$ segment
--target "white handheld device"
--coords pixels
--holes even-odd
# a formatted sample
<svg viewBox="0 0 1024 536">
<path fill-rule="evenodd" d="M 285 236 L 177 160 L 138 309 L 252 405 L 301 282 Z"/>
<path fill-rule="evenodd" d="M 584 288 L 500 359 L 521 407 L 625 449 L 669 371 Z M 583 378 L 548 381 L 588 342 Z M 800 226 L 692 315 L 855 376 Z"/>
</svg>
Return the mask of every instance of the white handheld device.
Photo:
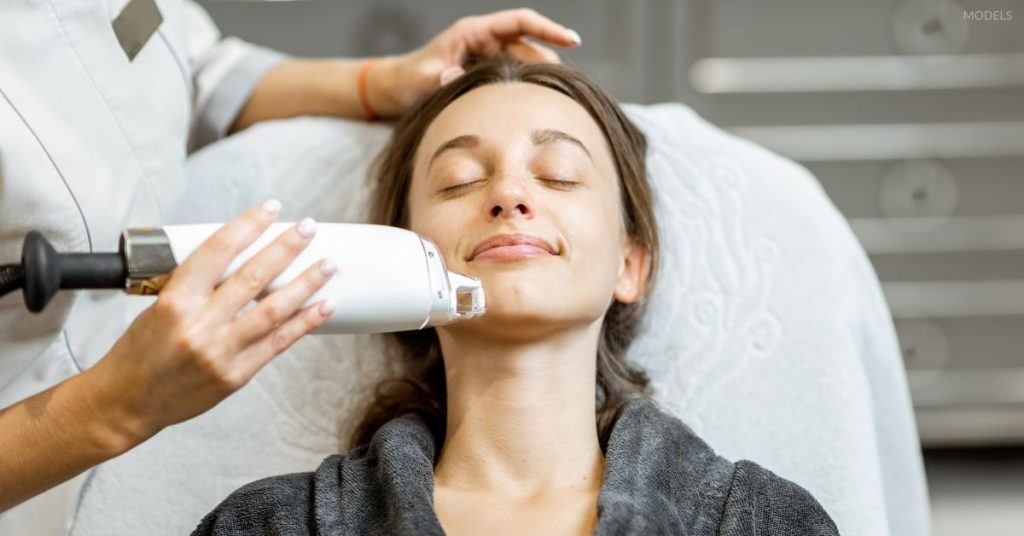
<svg viewBox="0 0 1024 536">
<path fill-rule="evenodd" d="M 484 292 L 479 279 L 447 270 L 443 258 L 433 242 L 409 230 L 382 225 L 318 223 L 316 235 L 301 253 L 264 291 L 264 295 L 285 285 L 321 258 L 331 258 L 338 264 L 338 272 L 303 305 L 309 305 L 325 298 L 335 299 L 334 313 L 313 333 L 371 333 L 416 330 L 480 316 L 485 312 Z M 42 310 L 58 289 L 93 288 L 121 288 L 132 294 L 157 294 L 172 270 L 223 224 L 217 223 L 130 229 L 122 233 L 119 253 L 60 254 L 38 233 L 30 233 L 26 238 L 19 272 L 9 278 L 23 287 L 26 305 L 33 311 Z M 275 223 L 231 263 L 221 280 L 226 279 L 262 248 L 293 225 L 289 223 Z"/>
</svg>

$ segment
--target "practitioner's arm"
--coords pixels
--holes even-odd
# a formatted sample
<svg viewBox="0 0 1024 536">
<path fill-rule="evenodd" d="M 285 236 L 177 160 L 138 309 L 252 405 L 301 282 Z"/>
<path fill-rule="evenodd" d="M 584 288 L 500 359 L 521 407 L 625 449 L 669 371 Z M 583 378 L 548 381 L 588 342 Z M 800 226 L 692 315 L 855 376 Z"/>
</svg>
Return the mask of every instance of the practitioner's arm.
<svg viewBox="0 0 1024 536">
<path fill-rule="evenodd" d="M 462 66 L 472 56 L 487 56 L 504 51 L 525 61 L 559 62 L 558 55 L 550 49 L 524 39 L 530 37 L 562 47 L 579 46 L 579 35 L 529 9 L 516 9 L 460 19 L 421 48 L 404 55 L 378 58 L 365 73 L 366 97 L 372 109 L 384 118 L 397 116 L 423 96 L 462 73 Z M 257 121 L 307 115 L 325 115 L 354 118 L 367 117 L 359 97 L 358 80 L 363 59 L 287 59 L 278 63 L 265 74 L 231 128 L 232 132 L 243 129 Z"/>
<path fill-rule="evenodd" d="M 304 335 L 323 324 L 333 305 L 322 301 L 305 308 L 300 308 L 334 273 L 334 263 L 318 262 L 285 286 L 267 295 L 243 315 L 237 314 L 294 260 L 312 238 L 316 225 L 310 219 L 283 233 L 218 286 L 218 281 L 233 259 L 267 229 L 280 211 L 280 203 L 270 202 L 253 208 L 212 235 L 175 269 L 154 304 L 141 313 L 106 355 L 95 366 L 51 388 L 0 411 L 0 512 L 134 447 L 167 426 L 182 422 L 210 409 L 249 381 L 262 367 Z"/>
</svg>

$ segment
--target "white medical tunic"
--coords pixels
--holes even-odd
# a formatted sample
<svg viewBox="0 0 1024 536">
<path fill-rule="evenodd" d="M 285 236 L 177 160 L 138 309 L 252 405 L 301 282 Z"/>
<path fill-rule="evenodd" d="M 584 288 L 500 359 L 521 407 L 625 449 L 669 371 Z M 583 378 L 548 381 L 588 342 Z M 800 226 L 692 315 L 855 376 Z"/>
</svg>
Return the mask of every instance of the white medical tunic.
<svg viewBox="0 0 1024 536">
<path fill-rule="evenodd" d="M 184 164 L 188 151 L 223 136 L 261 77 L 283 55 L 231 38 L 223 39 L 206 13 L 194 2 L 178 0 L 154 0 L 162 21 L 132 58 L 111 24 L 125 10 L 130 0 L 4 0 L 0 22 L 0 264 L 20 262 L 22 238 L 31 230 L 38 230 L 63 252 L 116 251 L 120 231 L 126 227 L 162 225 L 184 199 Z M 148 300 L 107 291 L 59 293 L 42 314 L 27 313 L 19 291 L 0 298 L 0 407 L 5 407 L 74 375 L 99 360 Z M 61 534 L 66 531 L 87 474 L 0 515 L 0 534 Z M 152 0 L 134 0 L 145 3 L 153 13 Z"/>
</svg>

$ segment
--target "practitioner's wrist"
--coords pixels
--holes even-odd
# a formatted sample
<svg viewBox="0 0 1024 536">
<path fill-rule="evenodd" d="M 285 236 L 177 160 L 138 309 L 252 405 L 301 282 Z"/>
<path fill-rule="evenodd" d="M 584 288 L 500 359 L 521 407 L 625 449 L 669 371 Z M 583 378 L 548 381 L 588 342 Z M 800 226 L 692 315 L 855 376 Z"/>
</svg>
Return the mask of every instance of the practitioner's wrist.
<svg viewBox="0 0 1024 536">
<path fill-rule="evenodd" d="M 77 412 L 82 414 L 75 416 L 83 429 L 84 438 L 102 458 L 113 458 L 132 449 L 157 433 L 161 427 L 139 412 L 139 405 L 134 402 L 127 389 L 117 386 L 101 362 L 67 381 L 72 389 Z"/>
<path fill-rule="evenodd" d="M 372 63 L 366 74 L 365 97 L 373 110 L 380 118 L 392 118 L 402 114 L 412 103 L 409 96 L 413 93 L 410 80 L 405 72 L 405 56 L 387 56 L 371 59 Z"/>
</svg>

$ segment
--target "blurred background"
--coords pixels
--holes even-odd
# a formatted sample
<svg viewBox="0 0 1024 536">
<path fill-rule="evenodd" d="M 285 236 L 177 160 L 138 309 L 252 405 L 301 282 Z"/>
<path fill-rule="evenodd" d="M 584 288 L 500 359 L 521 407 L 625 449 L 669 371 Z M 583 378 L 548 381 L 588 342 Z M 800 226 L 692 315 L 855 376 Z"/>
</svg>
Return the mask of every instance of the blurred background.
<svg viewBox="0 0 1024 536">
<path fill-rule="evenodd" d="M 816 175 L 870 255 L 895 319 L 912 392 L 929 480 L 935 534 L 1024 534 L 1024 68 L 1024 0 L 865 0 L 854 2 L 807 0 L 768 2 L 761 0 L 562 0 L 555 2 L 423 0 L 200 0 L 225 33 L 302 56 L 358 56 L 400 53 L 418 46 L 461 16 L 526 5 L 580 32 L 584 46 L 563 56 L 596 78 L 621 101 L 645 103 L 676 101 L 689 105 L 711 122 L 801 162 Z"/>
</svg>

